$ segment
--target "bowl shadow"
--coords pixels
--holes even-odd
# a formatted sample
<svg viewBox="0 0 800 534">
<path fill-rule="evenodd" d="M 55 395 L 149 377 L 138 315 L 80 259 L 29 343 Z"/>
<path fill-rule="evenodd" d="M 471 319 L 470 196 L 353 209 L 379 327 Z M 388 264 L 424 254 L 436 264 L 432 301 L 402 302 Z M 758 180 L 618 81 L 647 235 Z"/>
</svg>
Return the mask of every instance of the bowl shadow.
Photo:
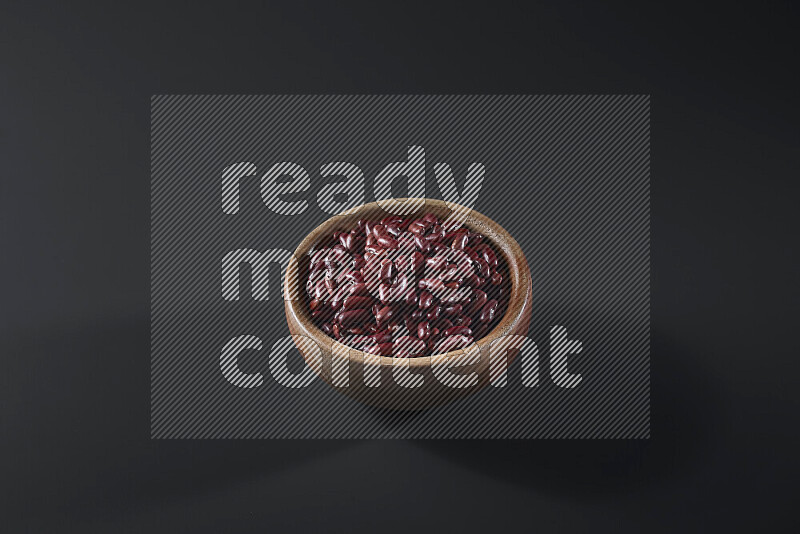
<svg viewBox="0 0 800 534">
<path fill-rule="evenodd" d="M 718 391 L 707 372 L 699 367 L 698 360 L 690 349 L 680 346 L 664 332 L 656 330 L 652 336 L 651 385 L 651 439 L 582 440 L 414 440 L 416 444 L 436 455 L 487 476 L 536 491 L 556 492 L 580 500 L 601 500 L 623 494 L 648 490 L 675 483 L 711 456 L 715 446 L 715 428 L 721 419 Z"/>
</svg>

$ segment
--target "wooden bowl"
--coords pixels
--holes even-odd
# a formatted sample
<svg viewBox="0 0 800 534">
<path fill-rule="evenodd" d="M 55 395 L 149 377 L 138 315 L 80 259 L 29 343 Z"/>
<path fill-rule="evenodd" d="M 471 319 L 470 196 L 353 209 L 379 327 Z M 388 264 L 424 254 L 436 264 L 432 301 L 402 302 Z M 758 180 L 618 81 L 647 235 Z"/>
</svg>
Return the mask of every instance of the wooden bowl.
<svg viewBox="0 0 800 534">
<path fill-rule="evenodd" d="M 531 318 L 532 300 L 532 287 L 530 271 L 524 254 L 517 242 L 498 224 L 484 215 L 457 205 L 434 199 L 392 199 L 379 202 L 385 206 L 409 206 L 411 200 L 418 208 L 412 213 L 403 213 L 406 217 L 432 213 L 443 220 L 455 210 L 463 226 L 483 234 L 503 257 L 507 266 L 510 289 L 508 308 L 496 327 L 470 347 L 444 354 L 420 357 L 398 358 L 370 354 L 346 347 L 323 332 L 312 322 L 304 293 L 305 279 L 301 280 L 301 263 L 313 246 L 337 230 L 351 230 L 360 218 L 376 221 L 389 214 L 376 202 L 356 207 L 326 221 L 312 231 L 298 246 L 287 268 L 284 291 L 286 315 L 290 332 L 306 362 L 323 380 L 340 392 L 373 406 L 398 410 L 419 410 L 441 405 L 477 391 L 489 384 L 489 348 L 493 342 L 507 335 L 527 335 Z M 467 387 L 450 387 L 436 377 L 436 367 L 451 366 L 454 373 L 477 373 L 478 382 Z M 405 388 L 394 379 L 393 366 L 404 366 L 394 371 L 421 375 L 423 384 Z M 366 385 L 364 378 L 380 376 L 380 386 Z M 510 358 L 515 357 L 516 351 L 511 351 Z"/>
</svg>

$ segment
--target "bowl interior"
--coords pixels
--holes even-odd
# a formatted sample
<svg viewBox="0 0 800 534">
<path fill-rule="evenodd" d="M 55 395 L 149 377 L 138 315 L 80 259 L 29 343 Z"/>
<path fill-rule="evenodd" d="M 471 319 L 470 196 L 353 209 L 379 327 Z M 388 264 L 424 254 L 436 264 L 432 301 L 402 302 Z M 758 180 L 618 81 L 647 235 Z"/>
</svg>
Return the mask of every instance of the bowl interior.
<svg viewBox="0 0 800 534">
<path fill-rule="evenodd" d="M 327 220 L 312 231 L 299 245 L 294 254 L 295 260 L 286 273 L 286 287 L 305 288 L 305 281 L 299 279 L 303 271 L 298 263 L 303 261 L 314 246 L 337 230 L 351 230 L 360 219 L 376 220 L 392 214 L 381 206 L 388 206 L 392 211 L 409 210 L 403 217 L 418 217 L 430 212 L 441 219 L 453 217 L 466 227 L 484 235 L 500 254 L 507 268 L 509 293 L 508 305 L 504 315 L 493 329 L 474 343 L 482 347 L 509 333 L 521 317 L 530 294 L 531 280 L 526 260 L 518 244 L 500 225 L 480 213 L 458 205 L 435 199 L 391 199 L 359 206 Z M 304 330 L 304 334 L 321 346 L 329 346 L 338 342 L 326 334 L 313 323 L 307 306 L 305 290 L 300 288 L 301 295 L 299 299 L 287 301 L 287 313 L 292 313 Z M 461 349 L 444 354 L 406 358 L 411 367 L 428 366 L 437 359 L 454 358 L 465 354 L 468 349 Z M 367 362 L 390 366 L 395 358 L 364 353 L 355 349 L 350 350 Z"/>
</svg>

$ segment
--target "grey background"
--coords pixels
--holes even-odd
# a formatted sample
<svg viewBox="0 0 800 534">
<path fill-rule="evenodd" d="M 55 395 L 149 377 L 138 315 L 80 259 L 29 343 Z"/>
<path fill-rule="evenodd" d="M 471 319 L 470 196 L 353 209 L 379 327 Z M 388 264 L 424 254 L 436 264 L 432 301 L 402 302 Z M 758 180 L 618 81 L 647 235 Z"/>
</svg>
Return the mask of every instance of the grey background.
<svg viewBox="0 0 800 534">
<path fill-rule="evenodd" d="M 288 437 L 637 438 L 649 437 L 650 251 L 649 96 L 344 96 L 208 97 L 154 96 L 151 107 L 151 258 L 152 434 L 158 438 L 205 437 Z M 227 252 L 241 248 L 294 250 L 307 233 L 331 216 L 318 207 L 317 191 L 335 179 L 319 177 L 319 167 L 334 160 L 357 163 L 365 174 L 366 201 L 374 201 L 373 180 L 382 167 L 407 157 L 408 145 L 425 146 L 427 197 L 442 198 L 433 170 L 434 162 L 449 162 L 460 188 L 470 163 L 483 162 L 487 173 L 474 209 L 494 219 L 517 239 L 529 261 L 533 280 L 533 319 L 529 336 L 539 346 L 540 384 L 536 389 L 522 386 L 519 359 L 511 366 L 507 388 L 490 388 L 443 408 L 412 414 L 375 410 L 336 393 L 320 380 L 300 390 L 282 387 L 271 377 L 267 364 L 272 344 L 288 334 L 277 270 L 273 270 L 269 301 L 251 299 L 249 273 L 242 276 L 239 301 L 224 301 L 221 294 L 221 261 Z M 264 204 L 259 193 L 260 178 L 275 162 L 298 162 L 312 175 L 310 191 L 284 197 L 308 200 L 309 208 L 297 215 L 277 215 Z M 233 336 L 258 335 L 265 347 L 242 353 L 240 369 L 265 374 L 263 386 L 248 390 L 231 385 L 220 372 L 220 350 Z M 582 352 L 569 357 L 569 372 L 583 375 L 576 389 L 556 387 L 549 375 L 550 327 L 565 326 L 570 338 L 582 341 Z M 256 176 L 240 180 L 239 213 L 226 215 L 221 208 L 221 175 L 224 168 L 242 160 L 257 165 Z M 291 370 L 298 373 L 304 366 L 297 350 L 290 351 Z"/>
<path fill-rule="evenodd" d="M 119 532 L 408 531 L 412 530 L 614 532 L 796 531 L 800 436 L 795 420 L 800 407 L 797 320 L 796 171 L 800 163 L 796 71 L 798 7 L 795 2 L 707 7 L 694 2 L 664 4 L 575 2 L 468 4 L 283 3 L 271 5 L 124 3 L 0 2 L 0 147 L 4 299 L 0 311 L 0 510 L 5 532 Z M 651 440 L 391 440 L 151 440 L 149 416 L 149 103 L 151 94 L 182 93 L 619 93 L 652 94 L 653 351 Z"/>
</svg>

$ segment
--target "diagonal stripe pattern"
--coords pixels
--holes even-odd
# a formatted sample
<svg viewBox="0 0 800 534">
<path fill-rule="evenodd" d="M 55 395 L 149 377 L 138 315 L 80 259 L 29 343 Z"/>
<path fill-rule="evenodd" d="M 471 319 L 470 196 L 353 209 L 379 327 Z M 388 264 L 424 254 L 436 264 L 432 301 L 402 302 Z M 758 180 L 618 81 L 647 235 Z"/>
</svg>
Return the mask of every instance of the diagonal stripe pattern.
<svg viewBox="0 0 800 534">
<path fill-rule="evenodd" d="M 515 96 L 202 96 L 154 96 L 151 101 L 151 436 L 157 438 L 649 438 L 650 282 L 650 97 L 643 95 Z M 452 404 L 423 412 L 391 412 L 374 409 L 347 398 L 319 380 L 306 380 L 305 365 L 290 341 L 280 292 L 281 270 L 272 267 L 267 280 L 240 270 L 238 298 L 224 299 L 222 261 L 232 251 L 291 251 L 310 230 L 337 213 L 375 198 L 374 179 L 387 165 L 407 160 L 411 146 L 424 148 L 425 175 L 393 195 L 401 198 L 410 192 L 470 206 L 500 223 L 523 246 L 533 275 L 534 317 L 522 354 L 509 368 L 500 387 L 490 387 Z M 582 351 L 569 357 L 569 372 L 582 377 L 574 389 L 554 384 L 550 350 L 553 332 L 581 342 Z M 261 178 L 275 165 L 298 173 L 300 190 L 280 183 L 269 189 Z M 290 375 L 272 372 L 269 354 L 284 354 Z M 240 388 L 228 381 L 236 368 L 249 377 Z M 465 191 L 465 180 L 478 187 L 471 198 L 462 197 Z M 229 350 L 241 350 L 234 367 Z"/>
</svg>

